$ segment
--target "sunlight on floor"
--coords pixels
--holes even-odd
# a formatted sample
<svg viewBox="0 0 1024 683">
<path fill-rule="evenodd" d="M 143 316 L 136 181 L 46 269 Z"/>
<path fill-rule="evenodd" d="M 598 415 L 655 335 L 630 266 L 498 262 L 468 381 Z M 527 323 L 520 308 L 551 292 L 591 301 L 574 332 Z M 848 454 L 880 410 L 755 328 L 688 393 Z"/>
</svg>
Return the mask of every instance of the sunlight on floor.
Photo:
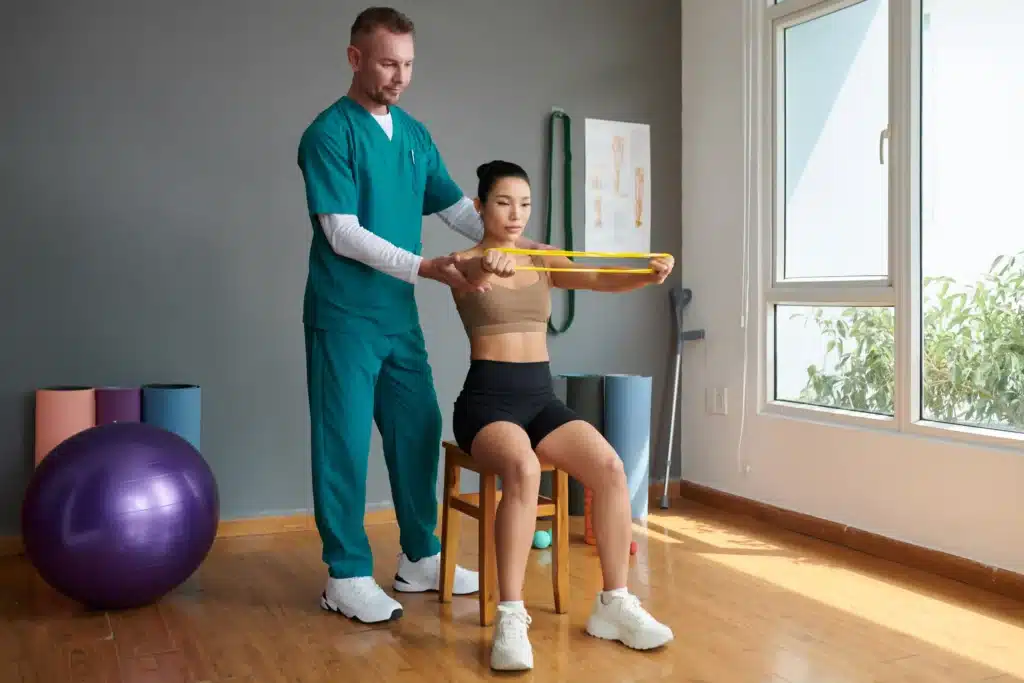
<svg viewBox="0 0 1024 683">
<path fill-rule="evenodd" d="M 783 551 L 780 547 L 745 535 L 704 522 L 683 517 L 676 514 L 651 513 L 645 532 L 661 541 L 665 536 L 666 542 L 675 543 L 693 540 L 722 549 L 743 549 Z"/>
<path fill-rule="evenodd" d="M 649 530 L 678 539 L 691 540 L 694 554 L 823 604 L 917 639 L 1010 675 L 1024 678 L 1024 661 L 1020 653 L 1024 646 L 1024 628 L 995 619 L 833 564 L 815 554 L 773 545 L 710 523 L 669 515 L 657 515 L 648 520 Z"/>
<path fill-rule="evenodd" d="M 663 543 L 672 545 L 681 543 L 682 541 L 674 537 L 668 533 L 664 533 L 656 527 L 648 526 L 644 526 L 641 524 L 633 523 L 633 529 L 634 533 L 640 536 Z"/>
</svg>

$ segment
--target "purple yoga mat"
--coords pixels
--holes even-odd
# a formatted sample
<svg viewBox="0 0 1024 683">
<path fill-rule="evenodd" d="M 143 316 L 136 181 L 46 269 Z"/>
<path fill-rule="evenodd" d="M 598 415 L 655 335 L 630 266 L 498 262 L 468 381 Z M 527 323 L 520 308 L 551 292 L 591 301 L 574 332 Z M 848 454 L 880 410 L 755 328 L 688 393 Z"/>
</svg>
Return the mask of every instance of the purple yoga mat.
<svg viewBox="0 0 1024 683">
<path fill-rule="evenodd" d="M 105 387 L 95 389 L 96 413 L 96 424 L 101 425 L 116 422 L 141 422 L 141 388 Z"/>
</svg>

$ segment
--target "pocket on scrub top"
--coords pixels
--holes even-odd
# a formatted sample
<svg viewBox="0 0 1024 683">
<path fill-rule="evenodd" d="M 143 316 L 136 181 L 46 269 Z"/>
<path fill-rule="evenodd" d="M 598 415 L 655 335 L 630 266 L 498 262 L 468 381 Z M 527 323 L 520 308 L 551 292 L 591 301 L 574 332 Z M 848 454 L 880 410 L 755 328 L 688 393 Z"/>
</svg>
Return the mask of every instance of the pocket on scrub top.
<svg viewBox="0 0 1024 683">
<path fill-rule="evenodd" d="M 427 177 L 427 166 L 426 151 L 414 146 L 410 148 L 406 162 L 409 173 L 411 184 L 415 192 L 420 193 L 425 192 Z"/>
</svg>

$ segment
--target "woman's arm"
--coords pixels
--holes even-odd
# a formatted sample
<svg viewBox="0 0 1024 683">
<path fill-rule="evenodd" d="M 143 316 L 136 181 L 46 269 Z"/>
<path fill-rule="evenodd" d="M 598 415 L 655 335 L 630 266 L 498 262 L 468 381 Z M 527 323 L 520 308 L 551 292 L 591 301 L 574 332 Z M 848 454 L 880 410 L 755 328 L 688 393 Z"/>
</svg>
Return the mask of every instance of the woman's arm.
<svg viewBox="0 0 1024 683">
<path fill-rule="evenodd" d="M 599 292 L 618 293 L 632 291 L 653 284 L 662 284 L 674 268 L 674 259 L 670 256 L 650 258 L 648 266 L 652 269 L 652 273 L 612 273 L 590 272 L 551 272 L 552 284 L 558 289 L 589 290 Z M 563 256 L 544 256 L 545 265 L 552 268 L 565 268 L 576 269 L 589 267 L 572 261 Z"/>
</svg>

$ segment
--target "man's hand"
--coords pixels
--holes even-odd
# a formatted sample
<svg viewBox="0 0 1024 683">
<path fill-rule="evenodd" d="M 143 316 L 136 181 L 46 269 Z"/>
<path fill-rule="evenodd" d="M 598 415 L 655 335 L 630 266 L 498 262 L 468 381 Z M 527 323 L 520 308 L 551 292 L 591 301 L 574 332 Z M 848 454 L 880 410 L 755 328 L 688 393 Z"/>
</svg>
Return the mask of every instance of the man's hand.
<svg viewBox="0 0 1024 683">
<path fill-rule="evenodd" d="M 431 259 L 422 259 L 418 273 L 420 277 L 431 279 L 447 285 L 458 292 L 481 292 L 488 291 L 491 287 L 484 277 L 468 277 L 464 273 L 464 268 L 459 268 L 462 257 L 458 254 L 451 254 L 447 256 L 442 256 Z"/>
</svg>

